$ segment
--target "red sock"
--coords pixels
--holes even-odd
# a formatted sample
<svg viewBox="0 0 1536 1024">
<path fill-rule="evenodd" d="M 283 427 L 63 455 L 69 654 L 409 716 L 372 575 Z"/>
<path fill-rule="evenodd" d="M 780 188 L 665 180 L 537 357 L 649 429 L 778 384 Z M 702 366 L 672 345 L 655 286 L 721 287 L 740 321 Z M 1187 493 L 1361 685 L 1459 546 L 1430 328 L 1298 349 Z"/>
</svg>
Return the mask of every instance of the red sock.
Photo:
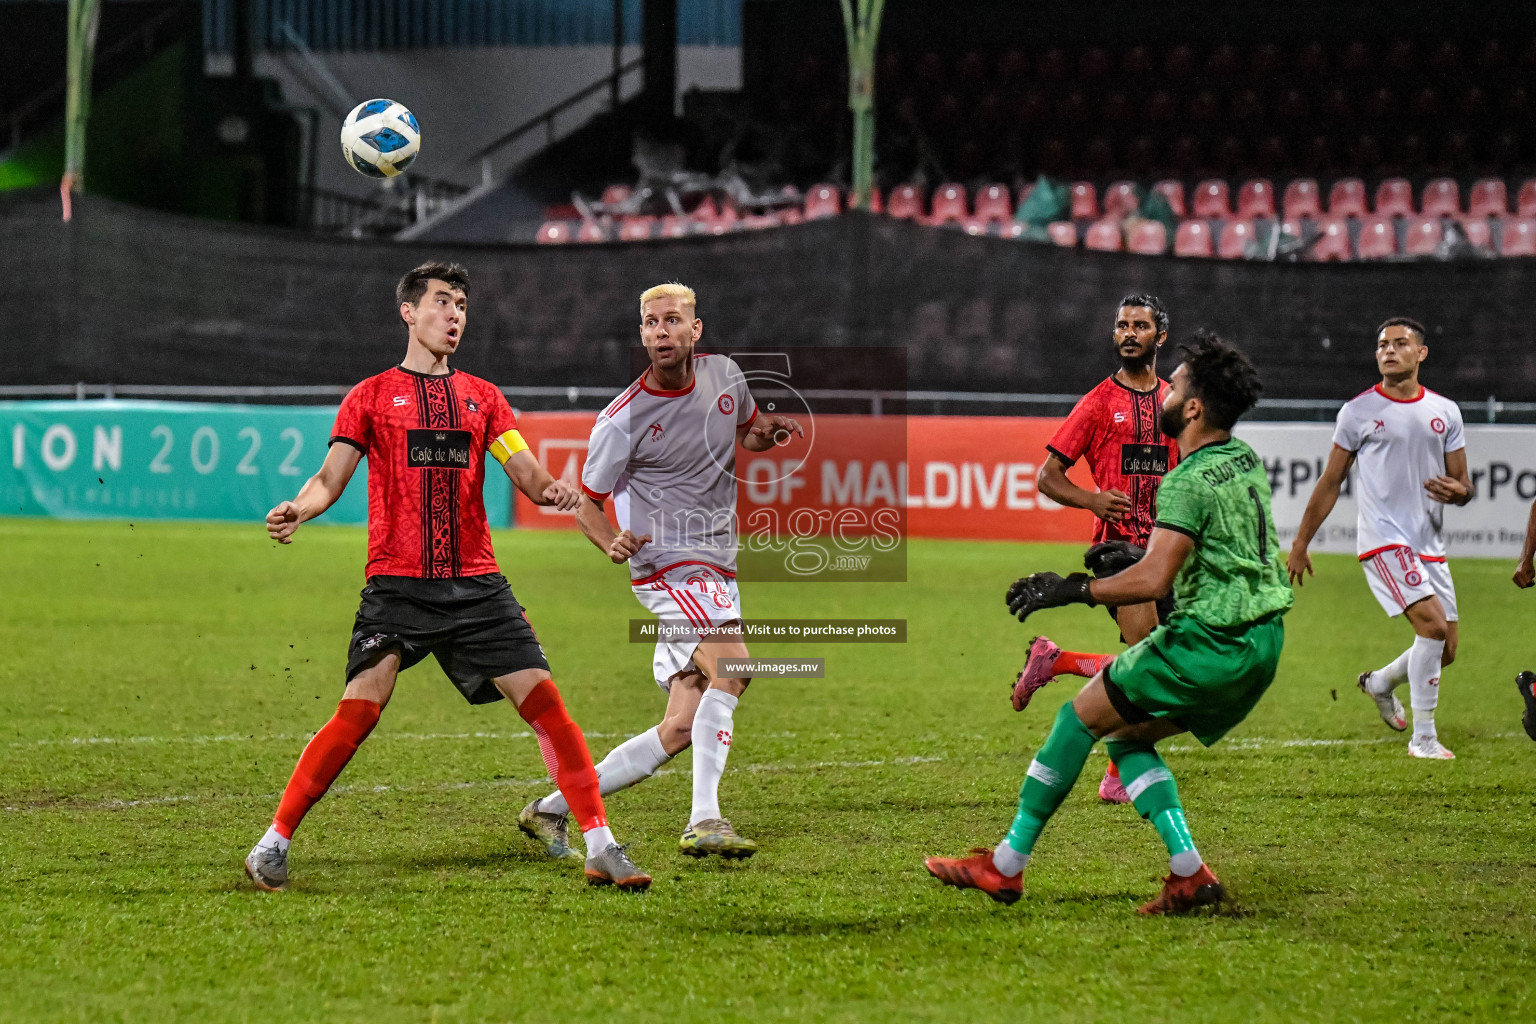
<svg viewBox="0 0 1536 1024">
<path fill-rule="evenodd" d="M 1095 654 L 1060 651 L 1051 671 L 1057 675 L 1068 674 L 1091 678 L 1113 659 L 1112 655 Z"/>
<path fill-rule="evenodd" d="M 333 718 L 312 738 L 304 750 L 282 796 L 274 821 L 277 832 L 289 839 L 308 811 L 328 790 L 380 719 L 380 705 L 372 701 L 359 699 L 342 699 Z"/>
<path fill-rule="evenodd" d="M 598 778 L 582 731 L 567 712 L 558 690 L 552 680 L 545 680 L 536 686 L 524 699 L 518 709 L 521 716 L 532 728 L 538 741 L 549 775 L 564 797 L 583 832 L 607 825 L 605 810 L 599 791 Z"/>
<path fill-rule="evenodd" d="M 1107 770 L 1107 774 L 1115 778 L 1120 778 L 1120 773 L 1117 764 L 1110 760 Z"/>
</svg>

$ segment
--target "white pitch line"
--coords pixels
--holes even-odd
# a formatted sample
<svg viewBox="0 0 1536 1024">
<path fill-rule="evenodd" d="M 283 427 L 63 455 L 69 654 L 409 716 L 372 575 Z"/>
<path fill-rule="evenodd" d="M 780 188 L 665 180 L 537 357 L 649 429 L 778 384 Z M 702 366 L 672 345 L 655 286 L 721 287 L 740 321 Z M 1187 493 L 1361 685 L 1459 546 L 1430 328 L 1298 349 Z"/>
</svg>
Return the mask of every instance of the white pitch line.
<svg viewBox="0 0 1536 1024">
<path fill-rule="evenodd" d="M 308 741 L 315 733 L 300 734 L 232 734 L 220 735 L 111 737 L 107 736 L 73 737 L 12 742 L 7 745 L 12 749 L 57 746 L 192 744 L 212 744 L 246 742 Z M 533 738 L 530 731 L 510 732 L 476 731 L 457 733 L 380 732 L 369 737 L 374 741 L 428 741 L 481 739 L 508 740 Z M 638 734 L 623 732 L 584 732 L 585 737 L 600 739 L 626 739 Z M 768 738 L 796 738 L 796 734 L 791 732 L 754 734 Z"/>
</svg>

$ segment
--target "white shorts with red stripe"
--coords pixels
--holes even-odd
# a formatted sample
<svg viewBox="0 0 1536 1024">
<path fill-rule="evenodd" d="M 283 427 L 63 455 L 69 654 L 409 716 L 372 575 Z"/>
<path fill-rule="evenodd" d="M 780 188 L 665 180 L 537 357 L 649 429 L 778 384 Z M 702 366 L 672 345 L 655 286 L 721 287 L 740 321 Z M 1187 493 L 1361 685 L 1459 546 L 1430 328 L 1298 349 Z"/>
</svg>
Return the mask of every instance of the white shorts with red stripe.
<svg viewBox="0 0 1536 1024">
<path fill-rule="evenodd" d="M 636 599 L 658 617 L 666 632 L 656 644 L 653 662 L 655 681 L 665 691 L 669 691 L 672 677 L 691 668 L 693 654 L 700 642 L 700 631 L 723 626 L 741 618 L 739 591 L 734 576 L 717 567 L 700 563 L 685 563 L 668 568 L 633 584 Z"/>
<path fill-rule="evenodd" d="M 1438 597 L 1448 621 L 1457 621 L 1457 607 L 1454 586 L 1447 562 L 1442 559 L 1424 559 L 1405 546 L 1379 549 L 1361 557 L 1361 563 L 1372 591 L 1388 615 L 1394 617 L 1402 614 L 1411 605 L 1430 596 Z"/>
</svg>

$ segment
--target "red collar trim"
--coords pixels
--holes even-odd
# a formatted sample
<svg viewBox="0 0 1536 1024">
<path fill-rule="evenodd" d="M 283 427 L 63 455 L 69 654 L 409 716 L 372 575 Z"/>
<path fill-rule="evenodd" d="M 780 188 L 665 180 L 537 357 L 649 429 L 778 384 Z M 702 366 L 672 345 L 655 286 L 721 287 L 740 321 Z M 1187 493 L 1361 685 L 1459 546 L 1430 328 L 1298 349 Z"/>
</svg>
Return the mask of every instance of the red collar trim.
<svg viewBox="0 0 1536 1024">
<path fill-rule="evenodd" d="M 1409 399 L 1403 399 L 1397 398 L 1385 392 L 1381 385 L 1377 384 L 1373 388 L 1379 395 L 1393 402 L 1401 404 L 1410 404 L 1422 400 L 1429 390 L 1420 385 L 1420 393 L 1416 397 Z"/>
<path fill-rule="evenodd" d="M 697 381 L 697 374 L 695 373 L 686 388 L 675 390 L 666 390 L 654 389 L 645 383 L 652 370 L 648 367 L 642 375 L 640 385 L 645 392 L 653 396 L 667 398 L 685 396 L 693 391 Z"/>
</svg>

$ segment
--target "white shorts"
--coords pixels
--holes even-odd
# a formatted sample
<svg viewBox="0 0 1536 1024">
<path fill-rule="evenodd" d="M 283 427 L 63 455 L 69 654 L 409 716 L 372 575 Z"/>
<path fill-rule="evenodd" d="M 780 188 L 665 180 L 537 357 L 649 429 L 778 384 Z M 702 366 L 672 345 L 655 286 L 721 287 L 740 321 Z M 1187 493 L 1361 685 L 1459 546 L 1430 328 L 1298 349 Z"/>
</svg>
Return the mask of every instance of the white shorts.
<svg viewBox="0 0 1536 1024">
<path fill-rule="evenodd" d="M 675 566 L 632 587 L 637 600 L 669 628 L 669 637 L 658 638 L 653 659 L 654 676 L 658 686 L 669 693 L 671 677 L 692 667 L 692 656 L 700 642 L 699 628 L 718 628 L 741 618 L 739 590 L 735 578 L 711 566 L 693 563 Z"/>
<path fill-rule="evenodd" d="M 1377 551 L 1360 561 L 1372 591 L 1387 614 L 1392 617 L 1400 615 L 1411 605 L 1430 596 L 1438 597 L 1448 621 L 1457 621 L 1457 607 L 1454 586 L 1447 562 L 1440 560 L 1424 560 L 1407 547 L 1394 547 Z"/>
</svg>

